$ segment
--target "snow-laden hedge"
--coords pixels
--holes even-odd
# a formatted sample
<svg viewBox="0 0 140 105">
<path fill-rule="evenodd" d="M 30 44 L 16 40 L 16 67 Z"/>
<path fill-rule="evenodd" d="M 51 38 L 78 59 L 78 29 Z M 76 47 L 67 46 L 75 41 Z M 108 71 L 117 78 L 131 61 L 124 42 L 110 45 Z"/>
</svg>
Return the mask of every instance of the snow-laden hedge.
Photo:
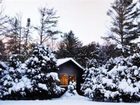
<svg viewBox="0 0 140 105">
<path fill-rule="evenodd" d="M 49 49 L 44 47 L 45 46 L 36 46 L 33 51 L 33 53 L 31 57 L 27 59 L 24 63 L 21 63 L 19 59 L 18 60 L 18 55 L 13 55 L 11 56 L 7 65 L 5 63 L 1 62 L 0 63 L 0 99 L 46 99 L 50 98 L 57 97 L 63 92 L 63 89 L 58 85 L 59 81 L 58 75 L 56 71 L 58 70 L 56 66 L 56 60 L 53 54 Z"/>
<path fill-rule="evenodd" d="M 135 55 L 126 58 L 122 57 L 118 57 L 113 59 L 111 58 L 106 64 L 101 67 L 97 68 L 93 67 L 87 69 L 84 75 L 85 79 L 85 81 L 82 86 L 81 90 L 85 93 L 85 97 L 86 96 L 93 100 L 100 101 L 108 101 L 127 102 L 133 102 L 140 101 L 140 55 L 138 54 L 133 54 Z"/>
</svg>

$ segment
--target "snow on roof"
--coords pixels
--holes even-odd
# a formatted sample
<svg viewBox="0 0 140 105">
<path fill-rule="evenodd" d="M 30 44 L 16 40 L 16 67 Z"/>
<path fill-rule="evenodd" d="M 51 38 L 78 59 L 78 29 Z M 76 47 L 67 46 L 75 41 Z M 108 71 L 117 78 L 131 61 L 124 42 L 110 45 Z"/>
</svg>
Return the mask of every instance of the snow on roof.
<svg viewBox="0 0 140 105">
<path fill-rule="evenodd" d="M 69 61 L 72 61 L 74 63 L 79 67 L 84 70 L 84 68 L 77 62 L 72 58 L 61 58 L 63 59 L 58 59 L 57 62 L 57 66 L 59 66 Z"/>
</svg>

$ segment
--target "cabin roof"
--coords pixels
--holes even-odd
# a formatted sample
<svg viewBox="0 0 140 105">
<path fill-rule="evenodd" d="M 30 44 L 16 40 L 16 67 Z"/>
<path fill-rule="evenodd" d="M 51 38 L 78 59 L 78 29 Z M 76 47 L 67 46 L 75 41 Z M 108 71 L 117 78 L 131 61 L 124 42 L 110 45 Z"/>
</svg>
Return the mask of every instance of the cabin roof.
<svg viewBox="0 0 140 105">
<path fill-rule="evenodd" d="M 85 69 L 77 62 L 72 58 L 61 58 L 63 59 L 58 59 L 57 62 L 57 66 L 59 66 L 67 62 L 71 61 L 75 64 L 80 68 L 83 70 Z"/>
</svg>

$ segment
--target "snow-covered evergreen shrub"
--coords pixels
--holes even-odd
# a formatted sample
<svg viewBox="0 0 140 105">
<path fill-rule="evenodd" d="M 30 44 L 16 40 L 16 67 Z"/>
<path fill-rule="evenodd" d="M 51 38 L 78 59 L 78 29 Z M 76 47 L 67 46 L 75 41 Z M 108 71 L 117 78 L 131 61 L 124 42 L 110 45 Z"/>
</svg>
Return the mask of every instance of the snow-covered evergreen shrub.
<svg viewBox="0 0 140 105">
<path fill-rule="evenodd" d="M 92 99 L 97 100 L 98 100 L 98 98 L 96 95 L 99 95 L 97 96 L 102 97 L 102 86 L 101 81 L 102 83 L 101 78 L 104 76 L 101 74 L 101 70 L 99 68 L 91 67 L 93 68 L 86 69 L 85 74 L 85 81 L 82 86 L 81 88 L 82 92 L 83 90 L 85 95 L 86 96 Z M 96 97 L 97 99 L 95 99 Z"/>
<path fill-rule="evenodd" d="M 68 88 L 64 95 L 63 96 L 63 97 L 67 97 L 79 95 L 78 94 L 76 90 L 76 82 L 74 81 L 70 81 L 68 87 Z"/>
<path fill-rule="evenodd" d="M 19 61 L 17 56 L 16 55 L 12 55 L 10 58 L 10 59 L 7 65 L 8 65 L 1 73 L 1 83 L 0 81 L 1 89 L 1 95 L 2 93 L 1 99 L 20 99 L 24 97 L 26 95 L 25 90 L 27 87 L 28 89 L 31 88 L 30 81 L 26 76 L 25 73 L 25 64 L 21 64 L 21 62 Z"/>
<path fill-rule="evenodd" d="M 70 81 L 68 87 L 68 91 L 67 89 L 68 93 L 70 93 L 71 95 L 75 95 L 76 93 L 76 82 Z"/>
<path fill-rule="evenodd" d="M 18 59 L 20 59 L 19 55 L 15 54 L 14 54 L 10 56 L 9 61 L 9 66 L 14 68 L 15 69 L 19 67 L 21 63 L 22 62 Z"/>
<path fill-rule="evenodd" d="M 138 66 L 136 67 L 140 67 L 140 54 L 139 53 L 135 53 L 134 55 L 129 58 L 133 61 L 131 61 L 133 65 Z"/>
<path fill-rule="evenodd" d="M 96 59 L 89 59 L 87 62 L 87 66 L 88 68 L 93 67 L 99 67 L 99 65 Z"/>
<path fill-rule="evenodd" d="M 63 90 L 58 84 L 59 80 L 58 75 L 56 71 L 58 70 L 56 66 L 56 63 L 55 58 L 53 54 L 49 49 L 44 47 L 40 45 L 41 46 L 36 46 L 33 52 L 33 54 L 25 63 L 21 63 L 17 55 L 12 55 L 8 63 L 8 66 L 4 66 L 4 65 L 5 64 L 0 62 L 0 80 L 1 78 L 0 85 L 0 98 L 3 99 L 43 99 L 55 97 L 59 96 L 62 92 Z"/>
<path fill-rule="evenodd" d="M 139 62 L 139 54 L 135 54 L 132 56 L 130 56 L 126 58 L 122 57 L 112 58 L 104 65 L 103 66 L 98 68 L 92 67 L 86 70 L 85 74 L 83 75 L 86 75 L 85 81 L 81 89 L 82 90 L 84 91 L 85 95 L 92 99 L 92 100 L 105 101 L 116 101 L 131 102 L 140 101 L 140 68 L 138 63 L 136 62 Z"/>
<path fill-rule="evenodd" d="M 57 72 L 56 71 L 58 70 L 56 64 L 56 60 L 53 54 L 49 49 L 44 47 L 45 46 L 39 45 L 34 48 L 33 54 L 26 62 L 27 68 L 28 68 L 26 72 L 27 76 L 31 81 L 32 84 L 31 93 L 30 92 L 28 93 L 33 95 L 33 98 L 49 98 L 54 97 L 60 95 L 63 90 L 58 84 L 59 81 Z"/>
<path fill-rule="evenodd" d="M 7 68 L 7 65 L 3 62 L 0 61 L 0 100 L 3 96 L 4 91 L 3 84 L 4 81 L 2 81 L 3 76 L 5 75 L 4 72 Z"/>
<path fill-rule="evenodd" d="M 133 62 L 135 58 L 136 57 L 138 57 L 134 55 L 136 54 L 132 55 L 134 56 L 130 56 L 126 58 L 120 58 L 122 59 L 114 58 L 118 60 L 115 61 L 117 61 L 115 66 L 108 72 L 108 74 L 112 79 L 116 85 L 117 89 L 118 90 L 120 94 L 120 98 L 121 100 L 126 102 L 133 101 L 140 101 L 140 85 L 136 85 L 134 84 L 139 84 L 140 76 L 139 78 L 140 74 L 140 69 L 137 64 Z M 138 61 L 139 63 L 139 60 Z"/>
</svg>

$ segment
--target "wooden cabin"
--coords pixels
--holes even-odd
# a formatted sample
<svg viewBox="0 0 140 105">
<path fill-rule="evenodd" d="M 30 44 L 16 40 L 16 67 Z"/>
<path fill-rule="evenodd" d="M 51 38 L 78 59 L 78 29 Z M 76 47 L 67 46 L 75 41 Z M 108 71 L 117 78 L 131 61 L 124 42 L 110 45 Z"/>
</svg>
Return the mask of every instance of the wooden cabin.
<svg viewBox="0 0 140 105">
<path fill-rule="evenodd" d="M 58 69 L 59 67 L 58 73 L 60 80 L 60 86 L 63 87 L 67 87 L 70 81 L 74 81 L 76 82 L 76 86 L 77 92 L 80 92 L 81 83 L 83 82 L 83 78 L 82 77 L 84 70 L 84 68 L 77 62 L 72 58 L 62 58 L 64 59 L 58 59 L 57 62 Z"/>
</svg>

